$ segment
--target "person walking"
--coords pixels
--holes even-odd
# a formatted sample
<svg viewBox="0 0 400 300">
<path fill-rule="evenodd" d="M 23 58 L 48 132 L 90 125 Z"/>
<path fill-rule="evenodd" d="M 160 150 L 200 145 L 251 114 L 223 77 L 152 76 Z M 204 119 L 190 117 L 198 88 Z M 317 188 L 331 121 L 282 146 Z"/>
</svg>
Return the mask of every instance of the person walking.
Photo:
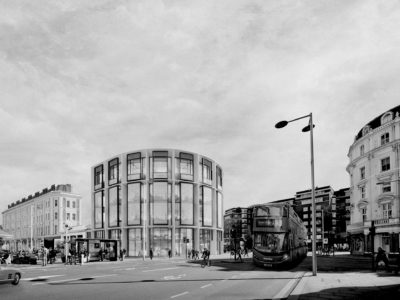
<svg viewBox="0 0 400 300">
<path fill-rule="evenodd" d="M 120 249 L 119 254 L 120 258 L 119 256 L 121 262 L 122 260 L 123 262 L 123 251 L 124 250 Z"/>
<path fill-rule="evenodd" d="M 168 249 L 168 254 L 169 260 L 172 256 L 172 253 L 171 249 Z"/>
<path fill-rule="evenodd" d="M 43 261 L 42 265 L 45 266 L 47 266 L 48 254 L 48 249 L 45 247 L 43 247 L 43 252 L 42 250 L 43 254 Z"/>
<path fill-rule="evenodd" d="M 150 250 L 149 254 L 151 261 L 153 257 L 153 251 L 151 247 Z"/>
</svg>

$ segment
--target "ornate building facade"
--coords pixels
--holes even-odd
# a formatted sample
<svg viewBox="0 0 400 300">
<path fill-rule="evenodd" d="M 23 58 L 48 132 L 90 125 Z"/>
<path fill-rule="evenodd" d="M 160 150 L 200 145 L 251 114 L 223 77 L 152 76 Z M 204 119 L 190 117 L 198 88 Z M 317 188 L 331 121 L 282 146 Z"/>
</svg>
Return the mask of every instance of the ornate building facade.
<svg viewBox="0 0 400 300">
<path fill-rule="evenodd" d="M 399 252 L 400 214 L 399 194 L 400 188 L 400 178 L 399 174 L 400 156 L 400 105 L 378 116 L 363 127 L 357 134 L 348 152 L 349 162 L 347 170 L 350 176 L 350 188 L 351 216 L 348 232 L 351 236 L 351 250 L 355 253 L 362 254 L 366 252 L 376 251 L 379 246 L 388 252 Z"/>
</svg>

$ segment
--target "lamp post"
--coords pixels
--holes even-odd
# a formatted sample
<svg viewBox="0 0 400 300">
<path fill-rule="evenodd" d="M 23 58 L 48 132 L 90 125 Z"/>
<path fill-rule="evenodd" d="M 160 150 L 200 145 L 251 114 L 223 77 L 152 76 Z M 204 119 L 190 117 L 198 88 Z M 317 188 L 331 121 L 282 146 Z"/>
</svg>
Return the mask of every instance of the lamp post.
<svg viewBox="0 0 400 300">
<path fill-rule="evenodd" d="M 312 189 L 311 187 L 312 201 L 312 266 L 313 276 L 317 276 L 317 270 L 316 247 L 316 225 L 315 198 L 314 175 L 314 158 L 313 135 L 313 129 L 315 126 L 312 120 L 312 113 L 292 120 L 286 121 L 281 121 L 276 123 L 275 127 L 279 129 L 285 127 L 288 123 L 296 121 L 305 118 L 309 118 L 309 125 L 303 128 L 301 132 L 306 132 L 310 131 L 310 137 L 311 159 L 311 181 Z"/>
</svg>

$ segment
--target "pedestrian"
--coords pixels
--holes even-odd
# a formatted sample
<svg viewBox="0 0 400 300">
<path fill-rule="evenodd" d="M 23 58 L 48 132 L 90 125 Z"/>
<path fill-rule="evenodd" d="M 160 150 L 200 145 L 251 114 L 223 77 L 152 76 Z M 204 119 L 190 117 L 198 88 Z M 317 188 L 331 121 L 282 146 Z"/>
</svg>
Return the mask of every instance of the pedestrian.
<svg viewBox="0 0 400 300">
<path fill-rule="evenodd" d="M 151 247 L 150 250 L 149 254 L 151 261 L 153 257 L 153 251 Z"/>
<path fill-rule="evenodd" d="M 122 260 L 123 262 L 123 251 L 124 250 L 120 249 L 119 254 L 120 258 L 119 256 L 121 262 Z"/>
<path fill-rule="evenodd" d="M 41 265 L 46 266 L 47 266 L 48 254 L 48 249 L 45 247 L 44 246 L 42 251 L 43 253 L 43 264 Z"/>
<path fill-rule="evenodd" d="M 384 250 L 380 247 L 378 247 L 378 252 L 376 258 L 376 264 L 375 268 L 376 268 L 382 264 L 380 264 L 382 261 L 388 271 L 389 268 L 389 263 L 388 258 L 386 254 L 385 250 Z"/>
<path fill-rule="evenodd" d="M 168 251 L 168 254 L 169 260 L 172 256 L 172 252 L 170 248 Z"/>
<path fill-rule="evenodd" d="M 100 261 L 103 261 L 103 249 L 101 248 L 100 247 L 99 254 Z"/>
<path fill-rule="evenodd" d="M 123 258 L 125 258 L 126 254 L 126 250 L 127 249 L 123 248 Z"/>
</svg>

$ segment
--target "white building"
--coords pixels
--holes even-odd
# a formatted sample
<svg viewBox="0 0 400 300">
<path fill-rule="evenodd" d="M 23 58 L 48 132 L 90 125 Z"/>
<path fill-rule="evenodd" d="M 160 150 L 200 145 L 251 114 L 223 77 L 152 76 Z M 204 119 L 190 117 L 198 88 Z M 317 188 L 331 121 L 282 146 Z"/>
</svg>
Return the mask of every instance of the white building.
<svg viewBox="0 0 400 300">
<path fill-rule="evenodd" d="M 13 235 L 13 239 L 8 241 L 10 250 L 27 250 L 33 248 L 39 248 L 43 243 L 47 247 L 54 247 L 54 240 L 62 238 L 65 233 L 65 229 L 80 225 L 81 208 L 81 196 L 73 193 L 70 183 L 65 185 L 54 185 L 34 194 L 8 205 L 8 209 L 2 213 L 3 217 L 3 229 Z"/>
<path fill-rule="evenodd" d="M 362 128 L 356 136 L 354 142 L 350 147 L 348 155 L 350 161 L 347 170 L 350 176 L 351 219 L 348 232 L 351 236 L 351 248 L 353 252 L 362 254 L 371 251 L 372 241 L 370 231 L 371 226 L 375 225 L 374 246 L 374 252 L 380 246 L 388 252 L 399 252 L 400 213 L 399 196 L 400 187 L 399 164 L 400 140 L 400 105 L 378 116 Z"/>
</svg>

